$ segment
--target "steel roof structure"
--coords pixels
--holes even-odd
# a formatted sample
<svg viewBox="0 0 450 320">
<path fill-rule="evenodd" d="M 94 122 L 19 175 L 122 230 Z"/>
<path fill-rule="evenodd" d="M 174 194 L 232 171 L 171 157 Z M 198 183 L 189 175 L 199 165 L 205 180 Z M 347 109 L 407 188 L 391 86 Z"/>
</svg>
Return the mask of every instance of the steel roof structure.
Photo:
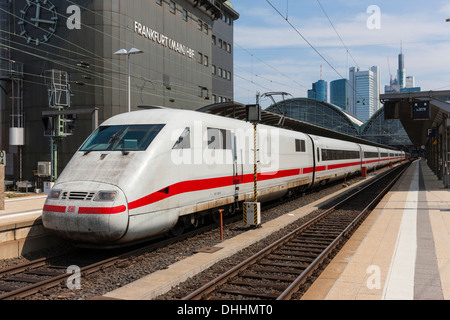
<svg viewBox="0 0 450 320">
<path fill-rule="evenodd" d="M 386 148 L 386 146 L 382 145 L 357 137 L 331 130 L 312 124 L 280 115 L 266 110 L 261 110 L 261 124 L 305 133 L 320 136 L 339 139 L 352 142 Z M 214 104 L 198 109 L 197 111 L 226 117 L 246 121 L 247 114 L 246 105 L 235 102 L 225 102 L 223 103 Z"/>
</svg>

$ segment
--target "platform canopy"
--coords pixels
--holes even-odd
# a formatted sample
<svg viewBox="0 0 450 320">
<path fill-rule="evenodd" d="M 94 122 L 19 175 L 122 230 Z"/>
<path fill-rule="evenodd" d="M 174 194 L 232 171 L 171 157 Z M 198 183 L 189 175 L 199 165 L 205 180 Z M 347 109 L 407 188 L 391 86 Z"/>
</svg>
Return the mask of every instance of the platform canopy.
<svg viewBox="0 0 450 320">
<path fill-rule="evenodd" d="M 399 119 L 413 144 L 417 147 L 426 146 L 430 137 L 428 133 L 428 129 L 435 129 L 442 125 L 448 117 L 450 113 L 450 90 L 445 91 L 430 91 L 420 92 L 398 93 L 392 93 L 380 95 L 381 102 L 384 103 L 385 114 L 388 119 Z"/>
<path fill-rule="evenodd" d="M 442 179 L 445 187 L 450 188 L 450 90 L 445 91 L 434 91 L 403 93 L 396 93 L 380 95 L 380 100 L 384 103 L 385 115 L 391 119 L 399 119 L 413 144 L 426 155 L 428 164 L 441 181 Z"/>
<path fill-rule="evenodd" d="M 364 139 L 327 129 L 322 127 L 274 113 L 266 110 L 262 110 L 261 117 L 261 124 L 292 130 L 308 134 L 338 139 L 358 143 L 385 148 L 390 148 Z M 206 106 L 197 110 L 197 111 L 226 117 L 246 121 L 246 105 L 234 102 L 225 102 Z"/>
</svg>

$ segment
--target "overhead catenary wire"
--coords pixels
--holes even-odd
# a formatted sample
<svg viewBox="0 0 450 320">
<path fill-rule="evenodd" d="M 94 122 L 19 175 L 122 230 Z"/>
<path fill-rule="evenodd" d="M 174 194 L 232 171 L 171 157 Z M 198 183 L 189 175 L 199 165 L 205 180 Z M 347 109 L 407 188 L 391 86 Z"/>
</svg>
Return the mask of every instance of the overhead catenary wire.
<svg viewBox="0 0 450 320">
<path fill-rule="evenodd" d="M 45 45 L 55 49 L 55 52 L 46 52 L 35 47 L 19 43 L 15 43 L 11 50 L 15 50 L 29 55 L 32 52 L 36 52 L 35 57 L 49 62 L 73 72 L 78 72 L 93 78 L 105 81 L 111 85 L 97 85 L 84 81 L 83 85 L 90 86 L 94 86 L 119 90 L 125 90 L 121 83 L 125 83 L 125 78 L 113 77 L 107 77 L 104 73 L 114 72 L 118 68 L 125 70 L 123 65 L 103 56 L 97 55 L 87 48 L 71 43 L 71 46 L 75 46 L 78 50 L 78 58 L 69 58 L 67 54 L 72 52 L 63 46 L 57 46 L 47 43 Z M 174 93 L 182 94 L 185 102 L 198 102 L 196 93 L 198 88 L 193 86 L 180 85 L 175 83 L 170 83 Z M 158 79 L 150 79 L 146 76 L 132 76 L 145 82 L 141 87 L 137 86 L 132 88 L 133 92 L 138 92 L 141 94 L 148 94 L 162 98 L 165 97 L 163 95 L 143 90 L 145 83 L 151 83 L 154 90 L 156 85 L 161 88 L 165 87 L 163 81 Z M 121 40 L 111 34 L 106 33 L 100 28 L 95 28 L 86 24 L 81 20 L 81 27 L 90 30 L 95 33 L 99 33 L 106 37 L 116 40 Z M 68 3 L 75 4 L 84 10 L 89 12 L 100 18 L 113 21 L 110 17 L 98 11 L 95 11 L 69 0 Z M 290 78 L 285 74 L 277 69 L 272 65 L 255 56 L 254 57 L 276 72 L 292 82 L 297 84 L 301 87 L 305 87 L 294 79 Z M 90 61 L 91 69 L 82 68 L 77 66 L 81 58 Z M 288 86 L 290 86 L 260 75 L 255 76 L 270 82 Z M 58 40 L 69 43 L 68 39 L 62 36 L 54 35 Z M 15 18 L 20 18 L 13 13 L 7 12 Z M 119 25 L 124 28 L 129 28 L 118 21 Z M 42 75 L 36 74 L 28 76 L 43 77 Z M 197 68 L 191 69 L 192 72 L 199 72 Z M 126 45 L 132 45 L 129 41 L 125 40 Z M 60 18 L 68 18 L 59 13 Z M 248 50 L 238 45 L 237 46 L 248 52 Z M 180 64 L 177 60 L 170 63 Z M 101 69 L 105 72 L 92 71 Z M 256 84 L 254 80 L 248 82 Z M 71 91 L 76 92 L 73 86 Z M 186 65 L 181 66 L 186 70 Z M 161 58 L 167 59 L 166 55 Z M 30 48 L 30 50 L 19 48 Z M 141 69 L 146 68 L 141 65 Z M 18 36 L 16 33 L 12 35 Z M 245 79 L 243 76 L 239 78 Z"/>
<path fill-rule="evenodd" d="M 291 27 L 313 50 L 334 70 L 341 78 L 344 78 L 339 72 L 316 48 L 297 28 L 291 23 L 289 19 L 286 19 L 280 11 L 268 0 L 266 0 L 266 1 Z"/>
<path fill-rule="evenodd" d="M 264 61 L 252 53 L 247 49 L 238 44 L 239 43 L 234 42 L 234 46 L 237 47 L 236 46 L 245 51 L 253 57 L 255 58 L 276 72 L 292 82 L 296 83 L 298 86 L 307 89 L 304 85 L 300 84 L 297 80 L 293 79 L 265 61 Z M 103 14 L 96 11 L 93 11 L 88 8 L 84 7 L 82 7 L 83 9 L 103 18 L 112 20 L 108 17 Z M 271 82 L 280 84 L 282 84 L 278 82 L 259 75 L 259 77 Z M 244 78 L 245 77 L 238 77 L 245 80 L 249 82 L 249 83 L 256 84 L 253 80 L 249 80 Z M 215 31 L 216 35 L 221 35 L 220 30 L 221 29 L 217 29 L 220 31 Z M 74 1 L 68 0 L 67 0 L 69 3 L 76 4 Z M 283 84 L 282 85 L 288 86 L 290 85 Z M 263 88 L 268 89 L 262 86 L 260 86 Z M 182 67 L 185 68 L 184 64 Z M 132 45 L 132 43 L 129 44 Z M 233 75 L 236 76 L 236 74 Z M 125 27 L 127 26 L 122 26 Z"/>
<path fill-rule="evenodd" d="M 115 71 L 113 67 L 117 67 L 125 70 L 123 64 L 114 63 L 114 60 L 113 60 L 97 55 L 93 52 L 85 48 L 70 42 L 66 38 L 56 35 L 53 36 L 63 42 L 70 43 L 71 46 L 75 46 L 79 51 L 79 55 L 78 59 L 69 59 L 68 57 L 56 52 L 39 54 L 34 54 L 35 57 L 45 60 L 65 68 L 70 68 L 70 70 L 81 72 L 90 76 L 107 81 L 115 82 L 117 84 L 121 83 L 120 79 L 107 78 L 103 73 L 91 71 L 76 66 L 75 62 L 79 62 L 79 59 L 85 59 L 90 61 L 99 62 L 99 64 L 90 65 L 95 69 L 99 69 L 100 68 L 107 72 L 110 71 Z M 198 99 L 198 96 L 193 92 L 197 92 L 198 88 L 193 86 L 179 85 L 180 84 L 171 83 L 171 87 L 175 88 L 174 92 L 178 89 L 183 89 L 184 91 L 178 91 L 185 99 L 187 95 Z M 25 54 L 32 54 L 31 51 L 44 51 L 26 44 L 17 43 L 17 46 L 12 46 L 8 49 L 21 52 Z M 104 35 L 104 36 L 119 40 L 118 38 L 83 23 L 81 23 L 82 27 L 88 28 L 94 32 L 98 32 Z M 141 76 L 134 76 L 134 78 L 142 79 L 143 81 L 160 84 L 162 88 L 164 85 L 163 81 L 155 79 L 151 79 Z M 46 46 L 50 46 L 68 53 L 72 52 L 62 46 L 54 46 L 46 42 Z M 48 57 L 49 55 L 60 58 L 62 60 L 70 60 L 74 62 L 74 65 L 68 64 L 56 59 L 52 59 Z M 19 18 L 18 16 L 1 8 L 0 9 L 15 18 Z M 106 18 L 106 16 L 90 10 L 77 4 L 77 5 L 98 15 Z M 106 88 L 124 90 L 122 87 L 104 86 Z M 198 68 L 191 68 L 191 71 L 199 73 Z M 198 102 L 198 100 L 184 99 L 188 102 Z M 19 46 L 31 49 L 32 50 L 21 50 L 18 46 Z M 43 75 L 34 74 L 33 76 L 40 77 Z M 152 93 L 152 95 L 163 97 L 163 95 L 159 95 Z M 11 33 L 11 35 L 18 36 L 20 35 Z M 175 65 L 181 63 L 174 61 Z M 164 59 L 169 59 L 164 56 L 161 57 Z M 87 87 L 88 86 L 93 84 L 86 83 Z M 61 17 L 67 18 L 62 15 L 58 13 Z M 0 46 L 6 47 L 3 43 Z M 111 67 L 105 67 L 109 65 L 111 65 Z M 69 0 L 70 3 L 75 3 Z M 141 69 L 146 67 L 141 66 Z M 182 67 L 186 69 L 185 65 Z M 185 91 L 190 90 L 190 92 Z"/>
<path fill-rule="evenodd" d="M 105 75 L 97 73 L 91 73 L 86 69 L 58 60 L 53 59 L 48 56 L 40 55 L 36 53 L 32 53 L 28 51 L 22 50 L 19 48 L 21 44 L 14 41 L 10 41 L 17 46 L 8 46 L 4 44 L 2 46 L 6 48 L 27 54 L 39 59 L 53 63 L 62 67 L 73 71 L 91 75 L 96 78 L 111 83 L 111 85 L 103 85 L 88 83 L 83 83 L 88 87 L 92 87 L 117 90 L 122 91 L 126 90 L 122 82 L 116 78 L 110 77 L 106 77 Z M 45 80 L 48 80 L 44 74 L 29 73 L 24 73 L 26 76 L 44 79 L 44 82 L 40 85 L 46 86 Z M 164 98 L 164 96 L 147 91 L 145 92 L 136 90 L 133 86 L 132 92 Z M 186 91 L 187 92 L 183 92 L 183 96 L 186 102 L 195 102 L 195 100 L 188 99 L 189 97 L 197 97 L 197 96 Z M 138 79 L 149 82 L 156 82 L 156 80 L 152 80 L 145 77 L 135 77 Z M 79 93 L 88 94 L 92 94 L 84 90 L 78 90 Z M 77 91 L 74 86 L 72 86 L 71 93 L 76 93 Z M 179 86 L 180 93 L 182 89 L 190 88 L 183 86 Z M 23 81 L 26 83 L 31 83 L 38 84 L 37 82 L 29 81 Z M 94 95 L 102 95 L 99 93 L 94 92 Z M 163 86 L 162 80 L 158 82 Z M 1 71 L 9 71 L 5 69 L 1 69 Z M 172 84 L 172 86 L 177 87 L 177 86 Z"/>
<path fill-rule="evenodd" d="M 346 78 L 342 76 L 342 75 L 318 50 L 290 21 L 289 19 L 285 18 L 278 8 L 273 5 L 270 1 L 271 0 L 266 0 L 266 1 L 291 27 L 316 53 L 319 57 L 327 63 L 327 64 L 340 78 L 345 80 Z M 362 100 L 365 101 L 365 98 L 360 95 L 355 88 L 351 85 L 349 81 L 347 81 L 348 84 L 351 89 L 355 94 L 359 95 Z"/>
<path fill-rule="evenodd" d="M 350 51 L 344 42 L 342 38 L 337 30 L 334 25 L 329 16 L 325 10 L 323 6 L 320 1 L 321 0 L 317 0 L 318 3 L 328 20 L 334 30 L 341 42 L 343 46 L 346 50 L 347 54 L 351 57 L 356 66 L 359 68 L 359 66 L 358 64 L 350 52 Z"/>
</svg>

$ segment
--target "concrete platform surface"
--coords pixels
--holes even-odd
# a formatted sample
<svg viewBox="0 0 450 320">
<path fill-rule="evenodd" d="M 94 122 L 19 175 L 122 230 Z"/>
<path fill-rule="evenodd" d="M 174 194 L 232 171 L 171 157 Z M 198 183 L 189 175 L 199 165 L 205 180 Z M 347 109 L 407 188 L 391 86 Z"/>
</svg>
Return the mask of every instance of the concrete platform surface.
<svg viewBox="0 0 450 320">
<path fill-rule="evenodd" d="M 438 180 L 428 167 L 425 160 L 414 162 L 405 174 L 366 220 L 302 298 L 306 300 L 450 300 L 450 189 L 444 189 L 442 182 Z"/>
</svg>

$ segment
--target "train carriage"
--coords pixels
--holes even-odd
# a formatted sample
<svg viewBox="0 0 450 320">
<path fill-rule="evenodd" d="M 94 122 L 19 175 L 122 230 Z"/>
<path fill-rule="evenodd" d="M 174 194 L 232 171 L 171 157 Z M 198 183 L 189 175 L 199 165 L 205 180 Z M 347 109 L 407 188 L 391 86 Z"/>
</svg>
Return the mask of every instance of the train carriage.
<svg viewBox="0 0 450 320">
<path fill-rule="evenodd" d="M 45 228 L 59 236 L 81 245 L 85 244 L 108 247 L 132 243 L 170 231 L 176 234 L 189 225 L 195 225 L 221 208 L 231 213 L 245 201 L 253 201 L 254 163 L 254 133 L 252 124 L 242 121 L 191 111 L 159 108 L 118 115 L 104 122 L 86 141 L 75 154 L 56 182 L 45 204 L 42 217 Z M 258 148 L 258 200 L 262 202 L 277 198 L 362 171 L 362 150 L 369 149 L 356 143 L 321 137 L 259 124 L 256 137 Z"/>
<path fill-rule="evenodd" d="M 363 145 L 361 145 L 362 153 L 362 166 L 367 168 L 367 170 L 372 170 L 377 168 L 377 166 L 380 166 L 380 152 L 378 147 Z"/>
<path fill-rule="evenodd" d="M 334 139 L 315 136 L 311 136 L 315 145 L 315 159 L 316 163 L 315 168 L 315 183 L 319 183 L 323 184 L 337 179 L 341 179 L 347 176 L 361 172 L 361 149 L 358 144 L 351 142 Z"/>
</svg>

